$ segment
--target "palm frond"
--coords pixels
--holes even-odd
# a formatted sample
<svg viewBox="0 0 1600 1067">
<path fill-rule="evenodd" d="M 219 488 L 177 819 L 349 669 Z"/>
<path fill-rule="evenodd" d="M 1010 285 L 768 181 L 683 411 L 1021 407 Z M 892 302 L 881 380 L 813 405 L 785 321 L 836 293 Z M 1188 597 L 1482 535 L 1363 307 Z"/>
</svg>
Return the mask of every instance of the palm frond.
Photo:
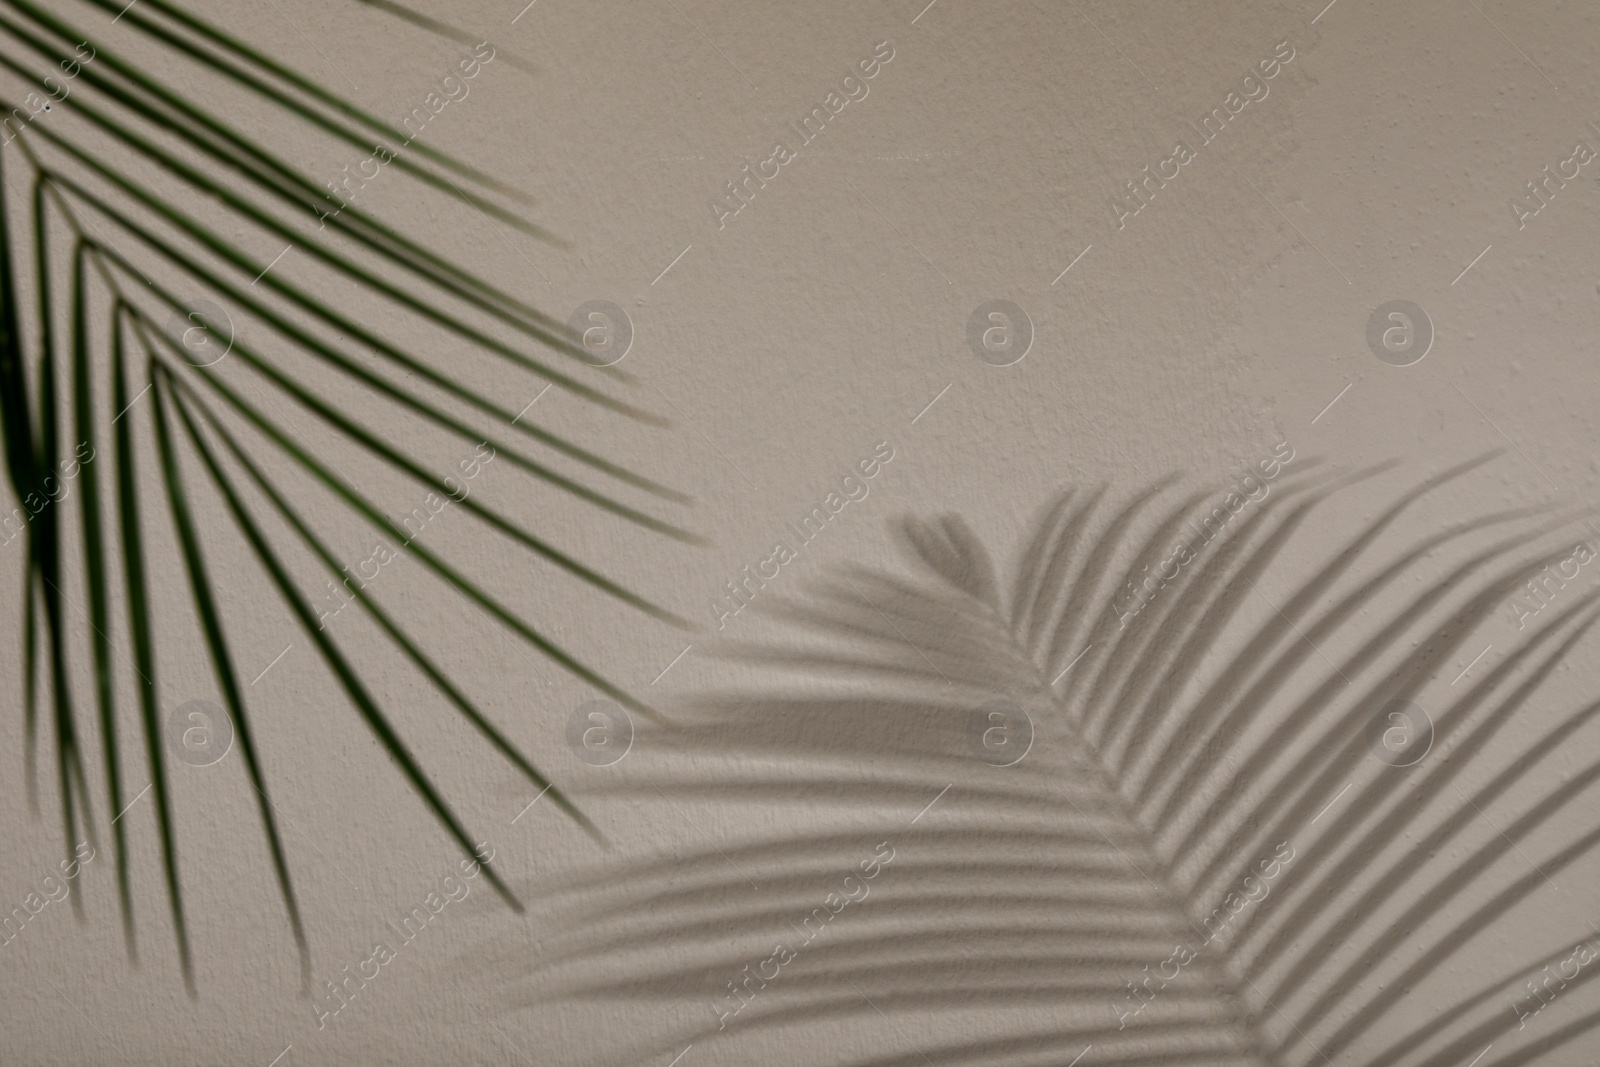
<svg viewBox="0 0 1600 1067">
<path fill-rule="evenodd" d="M 697 700 L 674 731 L 648 733 L 618 793 L 738 808 L 732 829 L 659 858 L 606 866 L 556 887 L 563 924 L 536 961 L 502 959 L 530 1000 L 663 1001 L 691 1022 L 634 1055 L 827 1021 L 881 1028 L 883 1053 L 846 1061 L 863 1065 L 1063 1065 L 1092 1045 L 1094 1063 L 1456 1064 L 1494 1044 L 1486 1065 L 1526 1063 L 1593 1032 L 1598 1012 L 1514 1044 L 1522 979 L 1595 930 L 1503 954 L 1524 906 L 1600 844 L 1600 824 L 1579 814 L 1600 776 L 1600 760 L 1558 761 L 1600 716 L 1600 701 L 1555 718 L 1532 714 L 1536 697 L 1600 621 L 1594 596 L 1571 591 L 1497 659 L 1451 680 L 1484 626 L 1540 567 L 1573 553 L 1569 517 L 1524 508 L 1484 515 L 1394 546 L 1393 529 L 1428 494 L 1473 475 L 1492 455 L 1468 461 L 1393 499 L 1327 558 L 1305 558 L 1304 531 L 1327 526 L 1331 506 L 1389 470 L 1299 475 L 1201 543 L 1181 528 L 1211 510 L 1215 491 L 1174 496 L 1170 479 L 1111 508 L 1105 491 L 1066 490 L 1045 507 L 1007 574 L 957 515 L 898 524 L 908 575 L 851 567 L 768 611 L 779 637 L 729 644 L 728 655 L 788 680 Z M 1399 700 L 1426 705 L 1432 745 L 1400 760 L 1374 747 L 1373 728 Z M 1175 542 L 1193 548 L 1176 574 L 1164 566 L 1133 612 L 1127 584 L 1177 557 Z M 804 804 L 804 828 L 758 832 L 746 826 L 786 826 L 785 805 Z M 894 854 L 874 875 L 856 861 L 878 847 Z"/>
<path fill-rule="evenodd" d="M 205 84 L 220 100 L 248 100 L 286 129 L 364 153 L 389 144 L 392 177 L 487 226 L 550 239 L 522 214 L 528 195 L 341 97 L 221 27 L 164 0 L 129 6 L 94 0 L 67 6 L 0 0 L 0 408 L 8 479 L 26 516 L 23 546 L 23 695 L 28 783 L 33 788 L 41 700 L 48 699 L 66 849 L 97 828 L 82 739 L 99 736 L 108 811 L 120 816 L 129 795 L 120 694 L 132 684 L 184 979 L 195 990 L 171 788 L 162 747 L 162 645 L 174 638 L 154 612 L 151 544 L 163 515 L 170 524 L 207 659 L 239 743 L 305 980 L 309 981 L 308 947 L 269 783 L 270 759 L 256 742 L 235 648 L 239 610 L 217 586 L 209 515 L 223 513 L 358 713 L 456 844 L 471 854 L 474 838 L 363 680 L 362 665 L 324 630 L 304 591 L 303 566 L 346 580 L 313 498 L 405 544 L 410 554 L 475 607 L 583 681 L 649 717 L 655 712 L 495 596 L 465 568 L 413 539 L 375 497 L 354 490 L 284 408 L 307 417 L 316 434 L 351 444 L 428 494 L 445 494 L 478 524 L 602 595 L 676 626 L 688 624 L 584 558 L 438 474 L 418 442 L 420 430 L 500 456 L 527 477 L 644 531 L 694 545 L 703 540 L 651 508 L 690 498 L 555 431 L 495 398 L 510 374 L 531 395 L 548 384 L 602 413 L 654 427 L 668 422 L 616 394 L 634 379 L 616 368 L 594 368 L 560 322 L 311 179 L 299 161 L 178 84 Z M 365 587 L 349 591 L 388 641 L 462 720 L 592 835 L 595 826 Z M 127 952 L 137 953 L 126 824 L 109 818 Z M 241 251 L 258 238 L 292 246 L 310 274 Z M 368 5 L 459 42 L 466 34 L 393 3 Z M 197 332 L 225 362 L 197 361 L 187 335 Z M 253 326 L 248 341 L 203 306 Z M 488 879 L 515 908 L 521 905 L 492 870 Z M 281 525 L 265 524 L 252 502 L 263 500 Z M 89 733 L 78 716 L 85 699 L 95 712 Z M 82 487 L 69 510 L 61 482 Z M 165 506 L 144 498 L 157 485 Z"/>
</svg>

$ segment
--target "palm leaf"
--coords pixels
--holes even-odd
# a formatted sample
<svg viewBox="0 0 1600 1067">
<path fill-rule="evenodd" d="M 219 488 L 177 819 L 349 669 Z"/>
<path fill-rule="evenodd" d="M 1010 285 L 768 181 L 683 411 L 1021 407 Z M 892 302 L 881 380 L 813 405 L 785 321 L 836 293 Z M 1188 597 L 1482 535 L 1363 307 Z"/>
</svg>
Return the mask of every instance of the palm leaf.
<svg viewBox="0 0 1600 1067">
<path fill-rule="evenodd" d="M 0 96 L 7 118 L 0 146 L 0 407 L 8 481 L 28 516 L 22 553 L 25 759 L 31 796 L 41 700 L 47 699 L 67 853 L 97 826 L 82 738 L 99 736 L 126 948 L 135 955 L 135 911 L 123 810 L 130 793 L 119 692 L 132 683 L 184 980 L 195 990 L 174 812 L 162 745 L 162 644 L 177 639 L 153 613 L 151 544 L 163 515 L 171 526 L 205 650 L 241 749 L 305 981 L 310 975 L 307 942 L 269 784 L 270 757 L 256 744 L 233 636 L 243 606 L 222 595 L 211 572 L 212 536 L 239 536 L 361 717 L 455 843 L 470 854 L 475 839 L 362 679 L 362 666 L 322 629 L 298 575 L 304 563 L 343 579 L 321 503 L 407 542 L 410 553 L 469 602 L 583 681 L 648 716 L 656 713 L 487 591 L 483 580 L 408 536 L 379 500 L 357 491 L 330 467 L 284 407 L 308 418 L 318 435 L 352 444 L 422 490 L 448 494 L 480 524 L 603 596 L 680 627 L 686 622 L 604 573 L 606 569 L 478 498 L 466 499 L 416 445 L 422 429 L 467 446 L 489 447 L 528 478 L 640 529 L 692 544 L 702 540 L 651 508 L 689 498 L 558 433 L 495 399 L 511 374 L 530 397 L 549 384 L 602 414 L 654 427 L 667 422 L 616 394 L 634 381 L 623 371 L 593 368 L 557 320 L 311 180 L 297 161 L 176 85 L 180 78 L 266 109 L 284 129 L 366 154 L 376 141 L 404 143 L 389 162 L 394 178 L 481 224 L 548 239 L 521 211 L 529 196 L 331 92 L 225 29 L 162 0 L 129 6 L 85 0 L 76 7 L 0 0 L 0 67 L 21 93 Z M 451 709 L 591 835 L 596 828 L 372 594 L 354 590 L 362 609 Z M 228 358 L 199 367 L 170 324 L 195 324 Z M 290 244 L 314 277 L 240 250 L 255 241 Z M 203 299 L 259 326 L 248 343 L 193 309 Z M 394 3 L 371 6 L 458 42 L 465 34 Z M 243 485 L 268 504 L 283 526 L 262 523 Z M 61 485 L 68 477 L 80 487 L 73 524 Z M 95 712 L 92 732 L 78 718 L 86 695 Z M 434 354 L 442 343 L 459 356 L 446 368 Z M 521 905 L 491 870 L 488 878 L 515 908 Z M 167 503 L 153 507 L 142 498 L 155 485 Z M 211 530 L 212 514 L 226 514 L 233 526 Z"/>
<path fill-rule="evenodd" d="M 1064 1065 L 1092 1045 L 1094 1063 L 1460 1064 L 1493 1044 L 1484 1065 L 1527 1063 L 1593 1033 L 1599 1012 L 1512 1043 L 1525 976 L 1597 933 L 1586 928 L 1530 940 L 1508 961 L 1502 949 L 1527 905 L 1600 843 L 1600 824 L 1579 814 L 1600 762 L 1550 763 L 1600 716 L 1600 701 L 1550 720 L 1528 714 L 1544 683 L 1572 657 L 1600 616 L 1593 595 L 1564 593 L 1511 648 L 1452 684 L 1457 665 L 1484 642 L 1478 631 L 1538 568 L 1572 553 L 1570 519 L 1524 508 L 1482 516 L 1397 545 L 1393 530 L 1422 497 L 1470 476 L 1491 457 L 1479 457 L 1397 496 L 1326 559 L 1306 558 L 1303 532 L 1389 467 L 1288 479 L 1203 544 L 1179 528 L 1211 510 L 1215 490 L 1170 499 L 1171 479 L 1110 508 L 1104 492 L 1066 491 L 1047 505 L 1005 575 L 959 516 L 899 523 L 908 575 L 847 566 L 800 597 L 769 605 L 771 638 L 728 644 L 726 654 L 787 680 L 696 700 L 673 732 L 649 732 L 617 792 L 685 804 L 733 805 L 731 829 L 654 859 L 611 864 L 552 888 L 558 929 L 535 962 L 501 959 L 528 1001 L 662 1001 L 688 1022 L 682 1031 L 624 1053 L 669 1056 L 687 1041 L 774 1040 L 795 1026 L 859 1020 L 888 1052 L 839 1060 L 859 1065 Z M 1371 727 L 1397 699 L 1425 704 L 1436 732 L 1420 762 L 1384 760 L 1373 747 Z M 1194 555 L 1131 616 L 1125 585 L 1184 541 Z M 1004 760 L 979 743 L 994 708 L 1009 708 Z M 895 854 L 870 880 L 854 868 L 877 847 Z M 801 828 L 762 833 L 750 827 L 783 825 L 797 800 Z M 1454 967 L 1477 976 L 1463 997 Z"/>
</svg>

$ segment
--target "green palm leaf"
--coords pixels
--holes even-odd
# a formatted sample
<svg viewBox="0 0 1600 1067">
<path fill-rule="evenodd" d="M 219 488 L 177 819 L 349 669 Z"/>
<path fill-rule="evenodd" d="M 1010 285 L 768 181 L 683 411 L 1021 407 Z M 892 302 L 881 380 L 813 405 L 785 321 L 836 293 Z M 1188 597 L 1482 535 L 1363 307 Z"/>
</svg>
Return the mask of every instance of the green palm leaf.
<svg viewBox="0 0 1600 1067">
<path fill-rule="evenodd" d="M 269 784 L 270 756 L 258 746 L 231 636 L 239 609 L 217 586 L 205 503 L 215 500 L 370 729 L 454 841 L 471 855 L 474 838 L 362 680 L 362 665 L 324 630 L 296 575 L 304 559 L 340 581 L 341 567 L 308 502 L 309 490 L 392 538 L 476 607 L 583 681 L 648 716 L 656 713 L 487 591 L 483 580 L 412 539 L 375 499 L 357 491 L 310 446 L 285 406 L 429 492 L 447 493 L 483 525 L 604 596 L 678 626 L 683 620 L 606 575 L 604 568 L 478 499 L 459 495 L 414 446 L 419 427 L 503 457 L 530 478 L 642 529 L 690 544 L 702 540 L 650 507 L 689 498 L 513 411 L 474 379 L 496 364 L 532 395 L 548 383 L 605 415 L 663 427 L 667 422 L 615 394 L 632 376 L 588 365 L 560 322 L 312 181 L 294 161 L 171 81 L 172 70 L 270 110 L 286 128 L 367 153 L 375 142 L 405 142 L 389 162 L 395 177 L 487 224 L 548 238 L 520 213 L 528 195 L 381 120 L 215 25 L 163 0 L 132 6 L 85 0 L 77 12 L 22 0 L 0 0 L 0 67 L 30 90 L 0 102 L 8 114 L 0 150 L 0 411 L 9 484 L 25 511 L 21 668 L 31 796 L 42 700 L 48 699 L 66 849 L 99 826 L 85 765 L 79 706 L 91 704 L 100 745 L 124 933 L 133 956 L 135 913 L 123 812 L 129 796 L 119 684 L 133 686 L 183 977 L 195 989 L 173 806 L 162 742 L 161 645 L 175 638 L 153 614 L 150 544 L 164 515 L 176 542 L 207 656 L 239 742 L 305 979 L 309 982 L 307 943 Z M 365 613 L 465 722 L 591 835 L 595 827 L 375 597 L 353 589 Z M 240 251 L 239 232 L 288 243 L 319 273 L 314 281 Z M 248 343 L 195 304 L 204 298 L 261 327 Z M 395 4 L 375 7 L 456 41 L 465 34 Z M 189 334 L 197 333 L 225 362 L 198 366 Z M 76 505 L 54 502 L 69 477 L 80 489 Z M 282 526 L 264 524 L 251 502 L 264 499 Z M 492 870 L 488 878 L 514 908 L 522 906 Z M 463 356 L 441 367 L 438 343 Z"/>
</svg>

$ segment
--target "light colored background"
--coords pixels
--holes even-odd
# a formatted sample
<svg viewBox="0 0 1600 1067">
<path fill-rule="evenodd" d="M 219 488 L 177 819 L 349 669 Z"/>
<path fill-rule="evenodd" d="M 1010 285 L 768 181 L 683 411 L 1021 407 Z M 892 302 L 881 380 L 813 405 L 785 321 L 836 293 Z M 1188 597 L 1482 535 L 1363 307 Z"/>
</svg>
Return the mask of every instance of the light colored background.
<svg viewBox="0 0 1600 1067">
<path fill-rule="evenodd" d="M 870 489 L 778 581 L 797 584 L 832 561 L 887 559 L 884 521 L 904 511 L 957 511 L 1002 554 L 1053 487 L 1105 478 L 1127 489 L 1170 469 L 1224 480 L 1282 440 L 1348 467 L 1402 457 L 1388 492 L 1491 447 L 1512 448 L 1481 475 L 1413 518 L 1414 530 L 1515 503 L 1592 501 L 1596 482 L 1594 334 L 1599 322 L 1595 163 L 1520 231 L 1506 201 L 1581 140 L 1598 147 L 1600 15 L 1588 4 L 1494 0 L 1172 2 L 731 4 L 708 0 L 533 4 L 473 2 L 430 11 L 537 65 L 535 74 L 497 60 L 428 129 L 427 138 L 534 193 L 531 216 L 571 244 L 563 249 L 500 234 L 471 212 L 385 178 L 363 193 L 367 206 L 561 318 L 585 299 L 610 298 L 632 315 L 637 402 L 676 417 L 676 433 L 641 429 L 552 390 L 534 410 L 551 425 L 699 498 L 687 521 L 716 543 L 696 551 L 638 534 L 492 465 L 476 490 L 661 603 L 709 624 L 709 600 L 880 439 L 898 452 Z M 202 997 L 182 994 L 165 919 L 148 797 L 131 814 L 143 968 L 124 960 L 108 850 L 81 877 L 88 923 L 54 904 L 0 953 L 5 1063 L 269 1064 L 384 1063 L 600 1063 L 609 1047 L 659 1042 L 663 1067 L 674 1052 L 675 1012 L 516 1004 L 482 959 L 532 960 L 548 915 L 513 916 L 479 883 L 322 1033 L 298 993 L 297 966 L 237 753 L 210 769 L 173 768 Z M 244 675 L 291 651 L 250 693 L 310 931 L 318 981 L 364 957 L 382 922 L 419 900 L 456 860 L 452 847 L 384 758 L 239 547 L 215 545 Z M 612 678 L 665 703 L 731 678 L 701 644 L 518 559 L 459 515 L 446 514 L 436 535 Z M 465 50 L 358 6 L 209 4 L 214 19 L 381 114 L 403 115 Z M 401 669 L 378 686 L 472 827 L 498 849 L 496 866 L 531 897 L 599 854 L 546 804 L 510 823 L 532 796 Z M 603 788 L 606 775 L 570 755 L 562 731 L 588 689 L 525 655 L 404 562 L 383 579 L 488 709 L 567 786 Z M 1284 38 L 1298 53 L 1270 89 L 1120 233 L 1106 201 L 1196 121 Z M 16 658 L 4 657 L 1 903 L 19 902 L 60 853 L 53 790 L 33 819 L 23 790 Z M 706 203 L 885 38 L 896 56 L 812 145 L 720 233 Z M 1397 297 L 1420 303 L 1438 332 L 1427 359 L 1404 370 L 1380 364 L 1364 342 L 1370 309 Z M 1011 299 L 1030 314 L 1037 337 L 1022 363 L 998 369 L 977 361 L 963 339 L 968 314 L 987 298 Z M 702 843 L 672 810 L 591 796 L 591 810 L 624 855 Z M 216 695 L 194 639 L 166 673 L 164 704 Z M 349 449 L 332 459 L 400 511 L 421 495 Z M 826 1063 L 828 1032 L 771 1038 L 765 1062 Z M 1561 710 L 1592 689 L 1592 640 L 1542 700 Z M 1576 891 L 1543 906 L 1568 921 L 1592 918 L 1593 864 L 1566 877 Z M 0 649 L 19 647 L 16 556 L 1 568 Z M 710 804 L 692 816 L 709 835 L 760 835 L 760 823 Z M 309 174 L 331 174 L 354 156 L 305 140 L 297 157 Z M 690 1053 L 696 1063 L 737 1063 L 754 1046 L 704 1044 Z M 1388 499 L 1376 491 L 1343 505 L 1346 532 Z M 867 1047 L 894 1048 L 893 1035 L 865 1022 L 844 1029 Z M 181 626 L 189 611 L 179 587 L 162 591 L 164 617 Z M 519 408 L 529 379 L 509 373 L 492 384 Z M 343 547 L 354 559 L 368 546 L 353 528 Z"/>
</svg>

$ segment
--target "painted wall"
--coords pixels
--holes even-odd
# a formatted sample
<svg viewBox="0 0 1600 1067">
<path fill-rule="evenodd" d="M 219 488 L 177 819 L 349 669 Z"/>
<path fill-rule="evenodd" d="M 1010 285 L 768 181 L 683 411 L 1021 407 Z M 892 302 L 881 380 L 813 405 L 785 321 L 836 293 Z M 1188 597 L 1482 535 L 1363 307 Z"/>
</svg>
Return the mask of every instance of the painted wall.
<svg viewBox="0 0 1600 1067">
<path fill-rule="evenodd" d="M 561 320 L 590 300 L 624 311 L 632 342 L 619 366 L 639 381 L 612 391 L 675 422 L 673 431 L 642 426 L 447 345 L 429 357 L 551 428 L 697 498 L 693 509 L 655 508 L 713 541 L 697 549 L 634 530 L 497 462 L 484 465 L 472 490 L 705 630 L 684 634 L 590 591 L 448 508 L 425 533 L 612 679 L 669 707 L 751 676 L 708 655 L 719 627 L 757 637 L 761 621 L 718 612 L 725 586 L 884 441 L 894 457 L 771 585 L 796 594 L 833 564 L 889 562 L 891 517 L 954 511 L 1007 557 L 1053 489 L 1105 481 L 1128 493 L 1172 470 L 1221 486 L 1279 444 L 1351 470 L 1395 458 L 1404 466 L 1352 494 L 1302 536 L 1305 560 L 1334 551 L 1398 491 L 1490 448 L 1506 454 L 1404 520 L 1411 537 L 1500 507 L 1587 507 L 1597 488 L 1593 335 L 1600 322 L 1595 170 L 1573 146 L 1600 146 L 1600 16 L 1587 4 L 1494 0 L 979 3 L 963 0 L 745 5 L 706 0 L 590 4 L 473 0 L 429 9 L 497 50 L 466 95 L 431 120 L 425 137 L 533 194 L 527 214 L 564 243 L 540 243 L 387 173 L 360 192 L 362 204 Z M 1 1061 L 19 1064 L 597 1063 L 641 1047 L 666 1066 L 703 1008 L 532 1000 L 531 965 L 559 925 L 549 892 L 607 855 L 494 758 L 364 622 L 346 615 L 327 624 L 375 669 L 380 695 L 530 910 L 514 916 L 478 878 L 338 1016 L 321 1018 L 306 996 L 238 751 L 209 766 L 173 766 L 201 996 L 188 1000 L 177 975 L 148 795 L 130 807 L 141 967 L 125 959 L 106 844 L 74 881 L 87 918 L 53 903 L 0 951 Z M 371 957 L 374 939 L 457 868 L 460 856 L 388 762 L 238 541 L 209 541 L 300 893 L 319 985 Z M 595 691 L 512 641 L 404 559 L 387 594 L 516 742 L 583 801 L 622 859 L 698 848 L 835 818 L 805 797 L 755 810 L 708 797 L 686 810 L 606 788 L 633 763 L 593 767 L 566 740 L 573 711 Z M 218 23 L 380 114 L 403 115 L 470 50 L 359 5 L 281 1 L 259 8 L 209 4 Z M 20 902 L 59 861 L 61 843 L 48 744 L 37 818 L 23 780 L 18 551 L 0 565 L 0 748 L 10 754 L 0 785 L 0 903 Z M 894 1030 L 869 1016 L 694 1046 L 681 1063 L 819 1063 L 904 1050 Z M 1570 868 L 1527 912 L 1505 951 L 1556 941 L 1595 913 L 1591 858 Z M 173 650 L 162 703 L 217 699 L 182 586 L 157 590 Z M 338 469 L 399 514 L 422 492 L 356 449 L 307 425 Z M 313 175 L 330 178 L 359 157 L 254 112 L 235 112 Z M 1425 357 L 1409 366 L 1403 327 L 1386 362 L 1368 340 L 1375 309 L 1399 299 L 1421 308 L 1432 328 Z M 1593 696 L 1590 638 L 1528 712 L 1542 722 Z M 372 535 L 322 501 L 318 513 L 352 562 L 370 554 Z M 467 455 L 453 443 L 419 433 L 415 445 L 442 469 Z M 112 48 L 128 34 L 88 8 L 72 14 Z M 311 285 L 322 277 L 292 250 L 273 268 Z M 1479 642 L 1512 648 L 1520 632 L 1502 613 Z M 240 246 L 265 263 L 280 245 L 241 231 Z M 1552 776 L 1577 767 L 1593 732 L 1551 764 Z M 1511 797 L 1487 818 L 1503 827 L 1532 800 Z M 821 133 L 795 131 L 814 106 L 828 110 Z M 270 342 L 269 330 L 242 314 L 239 336 Z M 1544 167 L 1573 177 L 1528 194 Z M 130 747 L 124 766 L 135 791 L 146 773 Z M 1592 990 L 1548 1013 L 1592 1011 Z M 205 89 L 204 76 L 175 68 L 175 83 Z M 1540 1062 L 1588 1063 L 1578 1046 Z M 360 392 L 330 381 L 330 395 L 360 404 Z"/>
</svg>

